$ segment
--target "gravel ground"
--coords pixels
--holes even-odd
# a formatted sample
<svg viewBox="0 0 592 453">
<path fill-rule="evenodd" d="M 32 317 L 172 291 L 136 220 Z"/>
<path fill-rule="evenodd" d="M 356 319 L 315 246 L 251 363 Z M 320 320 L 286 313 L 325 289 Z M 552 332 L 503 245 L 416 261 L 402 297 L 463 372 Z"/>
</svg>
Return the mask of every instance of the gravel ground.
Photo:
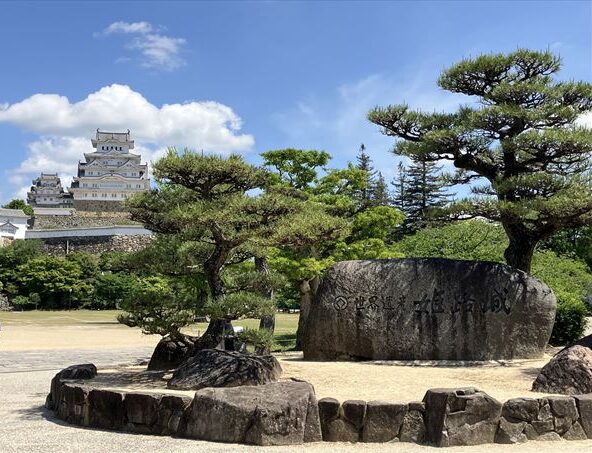
<svg viewBox="0 0 592 453">
<path fill-rule="evenodd" d="M 250 447 L 238 445 L 220 444 L 198 441 L 112 432 L 81 428 L 67 425 L 53 417 L 51 412 L 44 410 L 43 403 L 52 377 L 59 370 L 32 371 L 0 372 L 0 453 L 16 452 L 20 453 L 37 452 L 41 453 L 58 452 L 62 453 L 75 452 L 210 452 L 233 451 L 264 452 L 268 453 L 302 451 L 334 452 L 338 451 L 351 452 L 369 451 L 380 452 L 436 452 L 435 448 L 406 444 L 346 444 L 322 443 L 310 444 L 305 447 Z M 447 453 L 474 452 L 493 452 L 540 453 L 562 451 L 589 453 L 592 449 L 592 440 L 554 443 L 550 442 L 531 442 L 517 446 L 485 445 L 474 447 L 450 448 L 443 450 Z"/>
</svg>

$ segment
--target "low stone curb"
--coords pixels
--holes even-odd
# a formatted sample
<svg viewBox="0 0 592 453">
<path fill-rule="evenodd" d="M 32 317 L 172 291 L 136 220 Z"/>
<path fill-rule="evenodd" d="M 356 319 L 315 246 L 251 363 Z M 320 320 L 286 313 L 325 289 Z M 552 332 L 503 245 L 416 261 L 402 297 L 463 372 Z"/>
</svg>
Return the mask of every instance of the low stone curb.
<svg viewBox="0 0 592 453">
<path fill-rule="evenodd" d="M 475 445 L 490 443 L 514 444 L 534 440 L 575 440 L 592 439 L 592 394 L 571 396 L 549 396 L 538 398 L 514 398 L 502 403 L 476 388 L 429 389 L 422 401 L 402 404 L 379 401 L 348 400 L 342 403 L 332 398 L 315 399 L 313 386 L 304 382 L 279 382 L 265 385 L 228 388 L 208 388 L 197 391 L 194 398 L 164 393 L 159 394 L 115 391 L 91 387 L 92 378 L 96 376 L 96 368 L 90 364 L 65 368 L 54 377 L 46 404 L 62 420 L 77 425 L 145 434 L 166 435 L 215 441 L 268 445 L 292 445 L 323 440 L 327 442 L 409 442 L 441 447 Z"/>
</svg>

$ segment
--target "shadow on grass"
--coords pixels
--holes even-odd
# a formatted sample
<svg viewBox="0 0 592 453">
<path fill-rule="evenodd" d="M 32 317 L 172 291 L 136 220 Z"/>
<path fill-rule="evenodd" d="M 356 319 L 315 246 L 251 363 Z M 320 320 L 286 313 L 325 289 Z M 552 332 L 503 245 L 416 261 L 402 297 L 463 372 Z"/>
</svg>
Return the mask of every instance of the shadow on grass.
<svg viewBox="0 0 592 453">
<path fill-rule="evenodd" d="M 272 352 L 279 352 L 294 351 L 296 346 L 296 336 L 295 332 L 290 334 L 276 334 L 274 337 L 274 343 L 272 347 Z"/>
</svg>

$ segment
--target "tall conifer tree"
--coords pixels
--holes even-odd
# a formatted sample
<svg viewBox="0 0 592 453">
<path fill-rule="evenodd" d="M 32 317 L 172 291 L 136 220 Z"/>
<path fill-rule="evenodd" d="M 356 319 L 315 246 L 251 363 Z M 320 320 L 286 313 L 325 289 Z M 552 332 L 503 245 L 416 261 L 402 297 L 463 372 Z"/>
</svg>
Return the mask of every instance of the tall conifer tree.
<svg viewBox="0 0 592 453">
<path fill-rule="evenodd" d="M 441 166 L 437 166 L 436 162 L 429 162 L 423 159 L 413 158 L 411 163 L 407 169 L 408 183 L 405 194 L 406 202 L 405 213 L 407 217 L 406 224 L 411 232 L 420 228 L 425 227 L 429 220 L 430 212 L 437 208 L 441 208 L 447 204 L 449 195 L 445 190 L 445 184 L 440 176 Z"/>
<path fill-rule="evenodd" d="M 361 188 L 358 195 L 360 206 L 364 209 L 372 205 L 372 188 L 375 182 L 376 171 L 374 170 L 370 156 L 366 152 L 366 146 L 362 143 L 356 158 L 357 162 L 356 168 L 365 171 L 367 176 L 365 187 Z"/>
<path fill-rule="evenodd" d="M 390 193 L 385 179 L 382 173 L 378 171 L 378 175 L 372 187 L 372 192 L 371 197 L 373 206 L 387 206 L 391 205 Z"/>
</svg>

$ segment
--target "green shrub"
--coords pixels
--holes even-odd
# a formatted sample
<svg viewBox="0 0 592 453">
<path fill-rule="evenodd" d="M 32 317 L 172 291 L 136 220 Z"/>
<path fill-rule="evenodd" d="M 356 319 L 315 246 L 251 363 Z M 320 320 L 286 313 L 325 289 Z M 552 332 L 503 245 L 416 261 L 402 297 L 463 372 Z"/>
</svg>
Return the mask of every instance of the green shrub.
<svg viewBox="0 0 592 453">
<path fill-rule="evenodd" d="M 256 353 L 257 354 L 268 354 L 273 344 L 273 334 L 269 330 L 263 329 L 246 328 L 237 335 L 238 340 L 244 343 L 247 347 L 247 351 Z"/>
<path fill-rule="evenodd" d="M 576 296 L 572 294 L 563 292 L 556 293 L 558 303 L 556 317 L 550 341 L 550 344 L 557 346 L 567 345 L 579 339 L 583 336 L 586 326 L 587 321 L 586 317 L 587 313 L 587 308 L 584 302 Z"/>
</svg>

